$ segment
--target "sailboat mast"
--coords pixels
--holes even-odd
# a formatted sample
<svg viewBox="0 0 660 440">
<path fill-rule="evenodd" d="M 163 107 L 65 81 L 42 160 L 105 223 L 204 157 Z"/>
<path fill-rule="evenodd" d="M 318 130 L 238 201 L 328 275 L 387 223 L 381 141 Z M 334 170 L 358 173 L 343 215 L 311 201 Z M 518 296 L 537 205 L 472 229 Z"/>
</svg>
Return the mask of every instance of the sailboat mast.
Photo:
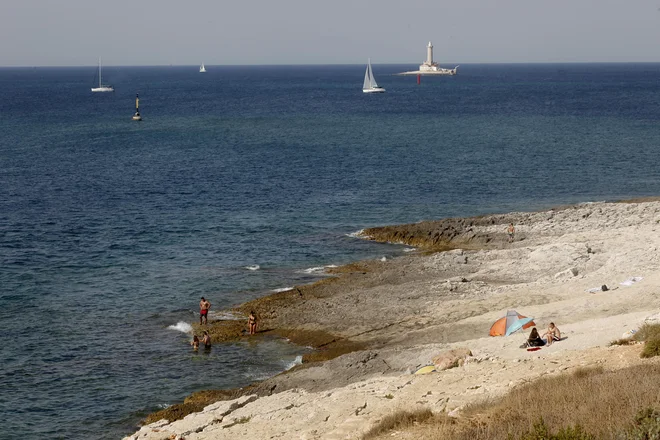
<svg viewBox="0 0 660 440">
<path fill-rule="evenodd" d="M 101 71 L 101 57 L 99 57 L 99 88 L 103 87 L 102 86 Z"/>
<path fill-rule="evenodd" d="M 138 111 L 139 105 L 139 94 L 136 94 L 136 112 Z"/>
</svg>

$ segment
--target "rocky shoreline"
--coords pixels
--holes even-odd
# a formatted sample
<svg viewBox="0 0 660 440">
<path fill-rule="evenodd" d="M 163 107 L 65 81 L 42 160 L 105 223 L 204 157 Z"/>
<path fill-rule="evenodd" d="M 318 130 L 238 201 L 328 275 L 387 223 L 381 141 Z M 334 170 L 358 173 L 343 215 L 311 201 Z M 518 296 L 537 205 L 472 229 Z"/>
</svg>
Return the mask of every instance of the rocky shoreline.
<svg viewBox="0 0 660 440">
<path fill-rule="evenodd" d="M 411 245 L 425 251 L 384 261 L 364 261 L 333 269 L 333 277 L 249 302 L 234 309 L 238 313 L 258 312 L 262 334 L 274 334 L 317 349 L 305 357 L 301 366 L 243 389 L 194 393 L 183 403 L 154 414 L 131 439 L 196 439 L 235 438 L 243 434 L 256 438 L 358 438 L 378 420 L 396 408 L 422 405 L 436 411 L 454 412 L 475 399 L 498 395 L 523 380 L 561 371 L 553 362 L 569 369 L 615 357 L 627 365 L 633 362 L 634 347 L 607 348 L 607 343 L 659 311 L 660 276 L 656 275 L 660 260 L 657 256 L 660 202 L 653 200 L 630 203 L 588 203 L 539 212 L 524 212 L 451 219 L 366 229 L 362 236 L 373 240 Z M 522 337 L 487 338 L 489 326 L 512 307 L 534 318 L 540 328 L 555 320 L 569 339 L 532 355 L 518 348 Z M 473 354 L 458 368 L 423 376 L 411 375 L 417 368 L 429 364 L 438 353 L 463 346 Z M 243 338 L 244 321 L 221 321 L 210 326 L 214 342 Z M 618 283 L 632 276 L 643 277 L 643 281 L 625 288 Z M 507 243 L 506 225 L 516 225 L 515 242 Z M 595 294 L 585 291 L 604 284 L 613 289 Z"/>
</svg>

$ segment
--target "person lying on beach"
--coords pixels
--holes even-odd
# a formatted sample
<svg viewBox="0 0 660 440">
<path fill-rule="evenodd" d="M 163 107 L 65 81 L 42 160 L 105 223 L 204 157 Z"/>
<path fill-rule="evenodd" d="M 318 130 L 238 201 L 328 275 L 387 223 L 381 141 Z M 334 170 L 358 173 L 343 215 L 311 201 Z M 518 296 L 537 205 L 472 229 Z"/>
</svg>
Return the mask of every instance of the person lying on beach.
<svg viewBox="0 0 660 440">
<path fill-rule="evenodd" d="M 207 331 L 204 331 L 204 336 L 203 334 L 202 342 L 204 343 L 204 347 L 207 349 L 210 349 L 212 345 L 211 343 L 211 339 Z"/>
<path fill-rule="evenodd" d="M 540 336 L 535 326 L 530 333 L 530 334 L 525 344 L 523 344 L 523 348 L 526 347 L 540 347 L 545 345 L 545 342 Z"/>
<path fill-rule="evenodd" d="M 254 311 L 251 311 L 248 320 L 249 334 L 252 335 L 256 334 L 257 319 Z"/>
<path fill-rule="evenodd" d="M 200 343 L 198 336 L 195 334 L 194 336 L 193 334 L 193 339 L 190 343 L 193 348 L 194 351 L 197 351 L 199 347 Z"/>
<path fill-rule="evenodd" d="M 549 325 L 548 330 L 544 333 L 542 337 L 547 339 L 547 343 L 548 345 L 552 345 L 553 341 L 559 341 L 561 338 L 561 334 L 559 329 L 555 325 L 552 321 Z"/>
</svg>

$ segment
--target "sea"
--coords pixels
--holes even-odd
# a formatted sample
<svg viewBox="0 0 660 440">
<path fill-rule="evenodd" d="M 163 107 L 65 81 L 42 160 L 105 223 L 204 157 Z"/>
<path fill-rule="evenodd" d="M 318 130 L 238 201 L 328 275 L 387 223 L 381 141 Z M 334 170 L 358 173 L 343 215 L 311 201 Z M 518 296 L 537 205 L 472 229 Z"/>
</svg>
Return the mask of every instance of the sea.
<svg viewBox="0 0 660 440">
<path fill-rule="evenodd" d="M 134 432 L 143 416 L 181 401 L 195 390 L 241 387 L 291 368 L 308 349 L 277 338 L 260 337 L 229 344 L 216 344 L 208 354 L 190 350 L 191 323 L 197 321 L 200 296 L 210 300 L 215 318 L 244 319 L 225 312 L 233 306 L 287 287 L 319 280 L 327 267 L 362 259 L 393 258 L 407 251 L 405 246 L 374 243 L 354 237 L 361 228 L 439 218 L 548 208 L 565 204 L 660 195 L 660 64 L 524 64 L 462 65 L 457 76 L 415 78 L 394 74 L 416 66 L 374 64 L 373 71 L 385 94 L 362 94 L 361 87 L 366 65 L 290 66 L 207 66 L 208 73 L 200 74 L 197 66 L 105 67 L 104 82 L 114 85 L 115 93 L 91 93 L 97 66 L 66 68 L 0 68 L 0 347 L 0 439 L 117 439 Z M 143 122 L 131 121 L 138 92 Z"/>
</svg>

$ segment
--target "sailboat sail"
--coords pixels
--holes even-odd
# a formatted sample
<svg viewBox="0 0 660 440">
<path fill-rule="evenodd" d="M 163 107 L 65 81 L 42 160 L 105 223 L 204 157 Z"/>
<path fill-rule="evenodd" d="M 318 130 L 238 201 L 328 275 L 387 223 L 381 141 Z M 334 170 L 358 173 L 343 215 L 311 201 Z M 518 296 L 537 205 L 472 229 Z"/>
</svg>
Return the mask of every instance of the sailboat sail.
<svg viewBox="0 0 660 440">
<path fill-rule="evenodd" d="M 101 59 L 99 56 L 98 78 L 98 87 L 92 87 L 91 90 L 93 92 L 113 92 L 114 88 L 110 85 L 103 85 L 102 82 L 102 66 Z"/>
<path fill-rule="evenodd" d="M 365 74 L 363 85 L 363 93 L 382 93 L 386 90 L 379 86 L 375 80 L 371 66 L 370 60 L 369 58 Z"/>
<path fill-rule="evenodd" d="M 370 87 L 373 88 L 378 88 L 378 85 L 373 74 L 370 62 L 369 62 L 368 66 L 370 81 Z"/>
<path fill-rule="evenodd" d="M 371 87 L 371 76 L 370 65 L 369 63 L 365 72 L 365 76 L 363 84 L 363 89 L 367 89 Z"/>
</svg>

